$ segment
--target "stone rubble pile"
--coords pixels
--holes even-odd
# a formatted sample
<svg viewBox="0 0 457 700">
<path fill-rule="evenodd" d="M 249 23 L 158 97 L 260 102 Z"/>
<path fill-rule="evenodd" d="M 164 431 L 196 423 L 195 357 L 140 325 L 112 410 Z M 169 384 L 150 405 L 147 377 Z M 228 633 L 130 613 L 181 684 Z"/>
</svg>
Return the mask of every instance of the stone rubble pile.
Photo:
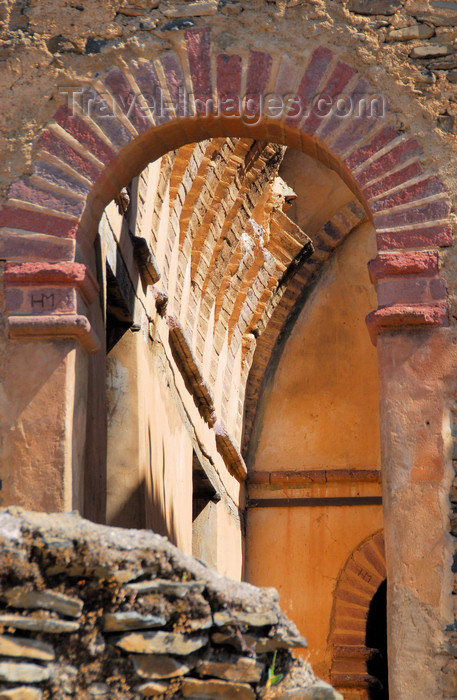
<svg viewBox="0 0 457 700">
<path fill-rule="evenodd" d="M 13 508 L 0 511 L 0 699 L 39 700 L 47 698 L 120 699 L 149 697 L 164 698 L 287 698 L 323 700 L 342 698 L 329 685 L 316 679 L 309 665 L 292 654 L 291 649 L 307 646 L 305 641 L 279 608 L 276 590 L 260 589 L 225 578 L 178 550 L 164 538 L 150 532 L 110 528 L 85 521 L 78 514 L 46 515 Z M 266 681 L 276 652 L 274 672 L 284 674 L 282 681 L 268 689 Z"/>
</svg>

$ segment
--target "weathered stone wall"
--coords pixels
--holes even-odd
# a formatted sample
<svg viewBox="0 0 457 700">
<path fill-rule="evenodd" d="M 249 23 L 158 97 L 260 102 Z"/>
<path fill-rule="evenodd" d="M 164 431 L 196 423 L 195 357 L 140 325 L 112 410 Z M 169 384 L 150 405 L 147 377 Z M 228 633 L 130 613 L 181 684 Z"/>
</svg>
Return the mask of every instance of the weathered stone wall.
<svg viewBox="0 0 457 700">
<path fill-rule="evenodd" d="M 455 134 L 457 130 L 457 105 L 455 84 L 457 80 L 457 4 L 451 0 L 432 0 L 428 2 L 413 0 L 348 0 L 346 4 L 358 33 L 356 38 L 369 44 L 375 38 L 380 44 L 380 50 L 401 62 L 404 73 L 414 85 L 416 96 L 428 102 L 434 111 L 437 126 L 444 132 Z"/>
<path fill-rule="evenodd" d="M 0 699 L 37 700 L 42 698 L 121 699 L 146 697 L 235 698 L 242 700 L 267 697 L 325 700 L 341 698 L 330 686 L 316 679 L 309 665 L 292 657 L 291 649 L 307 644 L 280 610 L 276 591 L 237 583 L 221 576 L 174 548 L 166 539 L 146 531 L 124 530 L 94 525 L 74 514 L 50 516 L 11 509 L 0 512 L 0 538 L 2 554 L 0 565 Z M 284 679 L 267 689 L 266 682 L 276 652 L 275 672 L 284 674 Z"/>
</svg>

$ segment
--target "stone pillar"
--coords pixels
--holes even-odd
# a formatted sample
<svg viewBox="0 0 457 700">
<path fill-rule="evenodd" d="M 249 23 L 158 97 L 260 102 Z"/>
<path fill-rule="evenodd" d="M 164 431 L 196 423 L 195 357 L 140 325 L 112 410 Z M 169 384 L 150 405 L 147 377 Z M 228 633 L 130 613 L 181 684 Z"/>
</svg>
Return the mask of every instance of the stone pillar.
<svg viewBox="0 0 457 700">
<path fill-rule="evenodd" d="M 2 489 L 0 493 L 2 505 L 18 505 L 29 509 L 52 512 L 82 509 L 81 491 L 82 481 L 78 462 L 82 468 L 81 437 L 84 450 L 84 435 L 78 434 L 80 427 L 85 433 L 85 421 L 81 414 L 82 401 L 78 400 L 79 391 L 75 393 L 78 377 L 78 357 L 83 351 L 77 350 L 71 340 L 58 339 L 23 342 L 8 340 L 4 345 L 4 367 L 5 373 L 0 400 L 0 417 L 1 441 L 0 454 Z"/>
<path fill-rule="evenodd" d="M 87 308 L 97 295 L 97 284 L 89 269 L 79 262 L 45 263 L 28 261 L 3 264 L 1 271 L 0 310 L 2 314 L 0 333 L 1 360 L 0 365 L 0 470 L 1 487 L 0 496 L 2 505 L 19 505 L 29 509 L 47 511 L 84 510 L 84 478 L 88 353 L 97 351 L 100 344 L 86 316 Z"/>
<path fill-rule="evenodd" d="M 446 661 L 444 627 L 453 621 L 451 597 L 452 585 L 452 545 L 449 533 L 449 492 L 452 476 L 451 404 L 455 387 L 455 334 L 447 325 L 447 310 L 442 281 L 438 276 L 438 260 L 436 252 L 381 255 L 369 266 L 373 281 L 377 284 L 380 307 L 367 318 L 368 324 L 377 341 L 380 391 L 380 416 L 384 519 L 388 592 L 389 687 L 391 700 L 414 700 L 419 696 L 430 700 L 443 697 L 442 669 Z"/>
<path fill-rule="evenodd" d="M 381 335 L 378 341 L 380 384 L 380 412 L 384 513 L 388 591 L 389 667 L 391 698 L 401 700 L 416 698 L 418 690 L 430 700 L 443 697 L 441 670 L 445 660 L 439 653 L 444 644 L 443 628 L 453 620 L 451 609 L 451 589 L 452 545 L 449 533 L 449 491 L 451 479 L 450 452 L 450 398 L 448 388 L 451 377 L 450 329 L 430 331 L 399 331 Z"/>
</svg>

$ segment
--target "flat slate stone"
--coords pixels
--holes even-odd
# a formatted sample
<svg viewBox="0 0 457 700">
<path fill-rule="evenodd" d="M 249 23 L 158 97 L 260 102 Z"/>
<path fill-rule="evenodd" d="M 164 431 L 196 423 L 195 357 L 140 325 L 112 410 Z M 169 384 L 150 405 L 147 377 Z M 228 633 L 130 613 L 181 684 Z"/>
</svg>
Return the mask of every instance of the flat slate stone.
<svg viewBox="0 0 457 700">
<path fill-rule="evenodd" d="M 217 11 L 218 4 L 217 0 L 195 0 L 187 3 L 169 7 L 163 10 L 164 15 L 168 17 L 188 17 L 214 15 Z"/>
<path fill-rule="evenodd" d="M 4 592 L 3 596 L 10 606 L 17 608 L 40 609 L 45 609 L 57 612 L 63 615 L 73 617 L 80 617 L 83 607 L 83 601 L 54 591 L 31 591 L 21 587 L 15 587 Z"/>
<path fill-rule="evenodd" d="M 179 656 L 185 656 L 196 651 L 206 645 L 208 641 L 208 636 L 202 636 L 190 637 L 183 634 L 160 631 L 156 632 L 136 632 L 125 635 L 116 643 L 118 647 L 128 652 L 143 654 L 175 654 Z"/>
<path fill-rule="evenodd" d="M 243 634 L 244 646 L 258 653 L 271 652 L 280 649 L 288 648 L 290 646 L 280 640 L 276 640 L 268 638 L 259 638 Z M 210 635 L 214 644 L 228 645 L 239 651 L 242 651 L 242 645 L 239 637 L 229 632 L 217 632 Z"/>
<path fill-rule="evenodd" d="M 206 680 L 190 679 L 190 678 L 183 681 L 181 690 L 183 697 L 190 698 L 196 698 L 201 699 L 208 698 L 213 699 L 218 698 L 222 698 L 226 700 L 255 700 L 255 694 L 252 688 L 248 684 L 234 683 L 229 683 L 219 680 Z"/>
<path fill-rule="evenodd" d="M 434 30 L 429 26 L 425 24 L 417 24 L 412 26 L 391 30 L 388 34 L 388 38 L 393 41 L 404 41 L 418 39 L 427 39 L 434 35 Z"/>
<path fill-rule="evenodd" d="M 195 664 L 187 663 L 166 655 L 160 654 L 140 654 L 132 657 L 131 656 L 136 673 L 141 677 L 154 680 L 160 680 L 182 676 L 189 672 L 193 668 Z"/>
<path fill-rule="evenodd" d="M 261 663 L 252 658 L 227 655 L 221 659 L 215 660 L 208 659 L 200 661 L 197 665 L 196 669 L 199 674 L 205 676 L 211 676 L 231 681 L 250 683 L 256 683 L 260 681 L 264 667 Z"/>
<path fill-rule="evenodd" d="M 414 13 L 418 20 L 428 22 L 436 26 L 454 26 L 456 23 L 456 14 L 457 10 L 455 8 L 454 11 L 450 11 L 448 14 L 444 13 L 435 12 L 431 11 Z M 449 11 L 451 8 L 449 4 Z"/>
<path fill-rule="evenodd" d="M 35 688 L 22 686 L 16 688 L 0 691 L 0 700 L 41 700 L 43 696 L 42 692 L 39 688 Z"/>
<path fill-rule="evenodd" d="M 63 573 L 68 577 L 75 577 L 96 578 L 104 580 L 114 580 L 122 584 L 133 580 L 146 573 L 151 573 L 151 568 L 144 569 L 125 569 L 117 570 L 113 568 L 100 566 L 91 567 L 87 567 L 75 565 L 71 566 L 56 565 L 46 568 L 46 574 L 50 576 L 58 575 Z"/>
<path fill-rule="evenodd" d="M 163 616 L 149 615 L 143 614 L 133 611 L 109 613 L 104 615 L 104 632 L 112 632 L 133 630 L 146 629 L 163 626 L 167 623 L 167 618 Z"/>
<path fill-rule="evenodd" d="M 281 695 L 279 697 L 283 700 L 344 700 L 343 696 L 332 688 L 333 687 L 323 681 L 319 681 L 311 686 L 304 688 L 297 687 L 281 691 Z"/>
<path fill-rule="evenodd" d="M 253 650 L 257 653 L 265 653 L 272 652 L 279 649 L 297 648 L 306 648 L 306 640 L 300 637 L 296 638 L 281 638 L 257 637 L 247 634 L 243 634 L 243 646 L 239 637 L 230 632 L 222 632 L 214 632 L 211 637 L 212 641 L 216 644 L 223 644 L 231 646 L 240 652 L 246 647 Z"/>
<path fill-rule="evenodd" d="M 156 682 L 149 682 L 141 685 L 136 688 L 137 692 L 138 692 L 144 697 L 152 697 L 164 694 L 168 687 L 168 683 Z"/>
<path fill-rule="evenodd" d="M 156 579 L 148 581 L 143 581 L 129 584 L 125 587 L 129 590 L 132 590 L 140 594 L 143 593 L 152 593 L 157 592 L 166 595 L 170 595 L 175 597 L 182 598 L 192 592 L 202 592 L 205 587 L 205 583 L 200 581 L 184 582 L 174 582 L 163 579 Z"/>
<path fill-rule="evenodd" d="M 0 626 L 12 627 L 18 629 L 42 632 L 51 633 L 69 633 L 77 631 L 80 627 L 80 623 L 57 619 L 47 619 L 5 614 L 0 614 Z"/>
<path fill-rule="evenodd" d="M 51 671 L 49 668 L 40 666 L 33 664 L 9 662 L 0 662 L 0 681 L 15 683 L 16 682 L 23 682 L 28 683 L 41 682 L 49 679 L 51 675 Z"/>
<path fill-rule="evenodd" d="M 216 626 L 221 627 L 230 624 L 245 624 L 252 627 L 260 627 L 277 624 L 278 620 L 278 617 L 276 613 L 271 611 L 263 612 L 251 612 L 235 610 L 236 611 L 230 611 L 226 611 L 216 612 L 214 615 L 214 622 Z"/>
<path fill-rule="evenodd" d="M 54 648 L 50 644 L 37 640 L 5 635 L 0 635 L 0 656 L 28 658 L 44 661 L 52 661 L 55 657 Z"/>
<path fill-rule="evenodd" d="M 393 15 L 403 6 L 399 0 L 350 0 L 348 4 L 348 9 L 352 12 L 365 15 Z"/>
<path fill-rule="evenodd" d="M 91 696 L 97 698 L 108 697 L 109 689 L 108 685 L 104 683 L 94 683 L 88 687 L 88 691 Z"/>
<path fill-rule="evenodd" d="M 428 58 L 445 56 L 453 52 L 453 48 L 448 45 L 444 45 L 428 44 L 430 45 L 418 46 L 413 48 L 410 54 L 411 58 Z"/>
<path fill-rule="evenodd" d="M 202 618 L 198 619 L 186 620 L 186 628 L 192 631 L 196 631 L 208 629 L 213 626 L 213 622 L 211 617 L 206 618 Z"/>
<path fill-rule="evenodd" d="M 457 59 L 453 56 L 448 56 L 436 59 L 431 61 L 426 65 L 429 70 L 448 70 L 457 68 Z"/>
</svg>

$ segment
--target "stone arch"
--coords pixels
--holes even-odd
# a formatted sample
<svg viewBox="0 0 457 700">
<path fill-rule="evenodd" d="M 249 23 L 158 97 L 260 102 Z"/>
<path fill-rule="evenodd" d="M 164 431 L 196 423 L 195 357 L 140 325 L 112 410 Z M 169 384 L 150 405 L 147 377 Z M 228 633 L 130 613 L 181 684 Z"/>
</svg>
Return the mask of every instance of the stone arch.
<svg viewBox="0 0 457 700">
<path fill-rule="evenodd" d="M 332 651 L 331 682 L 339 688 L 360 690 L 369 687 L 370 678 L 366 670 L 366 662 L 370 653 L 365 644 L 366 624 L 370 603 L 377 590 L 386 577 L 386 567 L 383 531 L 378 531 L 368 537 L 354 549 L 342 569 L 335 588 L 329 644 Z"/>
<path fill-rule="evenodd" d="M 6 259 L 5 280 L 10 337 L 75 337 L 91 352 L 99 347 L 82 308 L 94 298 L 97 290 L 86 259 L 103 208 L 148 162 L 186 143 L 202 141 L 213 136 L 243 136 L 283 144 L 302 150 L 335 170 L 364 204 L 376 227 L 379 250 L 383 253 L 372 266 L 371 274 L 378 287 L 380 306 L 368 319 L 373 331 L 397 325 L 434 327 L 448 324 L 445 287 L 439 278 L 437 247 L 451 245 L 450 205 L 442 181 L 422 169 L 420 144 L 398 126 L 383 97 L 383 118 L 339 119 L 334 113 L 321 120 L 313 109 L 303 116 L 283 111 L 279 119 L 262 113 L 267 95 L 292 94 L 297 104 L 310 105 L 314 96 L 322 94 L 331 100 L 344 91 L 353 99 L 370 100 L 370 84 L 333 49 L 321 44 L 310 50 L 299 69 L 284 55 L 252 49 L 247 55 L 219 49 L 209 27 L 199 26 L 184 31 L 184 39 L 175 51 L 167 50 L 152 60 L 140 59 L 120 63 L 102 76 L 88 81 L 75 100 L 61 106 L 37 140 L 32 174 L 11 184 L 7 202 L 0 212 L 0 225 L 4 230 L 3 255 Z M 44 294 L 49 283 L 63 289 L 66 298 L 55 312 L 46 315 L 26 306 L 21 289 L 26 286 Z M 166 95 L 169 102 L 166 113 L 156 111 L 156 95 Z M 248 95 L 251 119 L 234 109 Z"/>
</svg>

